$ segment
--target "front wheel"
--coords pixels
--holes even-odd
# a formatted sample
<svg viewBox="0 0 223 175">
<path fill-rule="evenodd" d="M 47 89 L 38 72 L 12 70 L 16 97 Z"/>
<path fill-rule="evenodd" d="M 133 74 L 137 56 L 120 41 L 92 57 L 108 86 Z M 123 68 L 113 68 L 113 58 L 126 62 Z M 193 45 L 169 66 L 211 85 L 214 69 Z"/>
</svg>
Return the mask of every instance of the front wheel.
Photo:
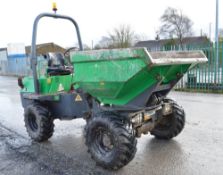
<svg viewBox="0 0 223 175">
<path fill-rule="evenodd" d="M 39 104 L 35 103 L 34 103 L 32 104 L 31 104 L 25 109 L 24 118 L 26 129 L 30 137 L 35 141 L 40 142 L 48 140 L 53 134 L 54 130 L 54 126 L 53 119 L 50 115 L 48 110 Z"/>
<path fill-rule="evenodd" d="M 119 116 L 111 114 L 106 113 L 101 113 L 96 117 L 92 117 L 88 122 L 85 129 L 86 131 L 86 144 L 90 153 L 92 157 L 97 163 L 99 165 L 105 168 L 115 170 L 120 168 L 124 166 L 130 162 L 134 157 L 137 149 L 136 146 L 137 141 L 131 131 L 129 131 Z"/>
<path fill-rule="evenodd" d="M 163 117 L 161 120 L 155 127 L 151 132 L 151 135 L 153 135 L 158 139 L 164 139 L 168 140 L 176 136 L 183 130 L 185 123 L 185 113 L 182 107 L 181 107 L 174 101 L 170 99 L 164 99 L 164 102 L 171 103 L 172 105 L 172 114 L 171 114 L 167 116 L 163 116 Z"/>
</svg>

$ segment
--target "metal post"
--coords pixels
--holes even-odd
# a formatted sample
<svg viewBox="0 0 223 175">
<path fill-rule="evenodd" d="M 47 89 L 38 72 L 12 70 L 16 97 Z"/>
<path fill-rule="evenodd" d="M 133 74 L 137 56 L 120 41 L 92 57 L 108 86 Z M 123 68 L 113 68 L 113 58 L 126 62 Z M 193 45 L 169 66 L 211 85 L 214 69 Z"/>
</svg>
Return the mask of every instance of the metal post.
<svg viewBox="0 0 223 175">
<path fill-rule="evenodd" d="M 223 88 L 223 52 L 222 53 L 222 57 L 221 58 L 222 62 L 221 69 L 221 91 Z M 221 41 L 221 50 L 223 51 L 223 43 Z"/>
<path fill-rule="evenodd" d="M 94 41 L 92 40 L 91 45 L 92 51 L 94 48 Z"/>
<path fill-rule="evenodd" d="M 212 37 L 212 23 L 209 23 L 209 37 L 211 43 Z"/>
<path fill-rule="evenodd" d="M 219 29 L 219 0 L 216 0 L 216 23 L 215 34 L 215 38 L 216 46 L 215 44 L 216 48 L 216 62 L 215 77 L 215 84 L 217 84 L 217 74 L 218 70 L 219 56 L 219 41 L 218 37 L 219 33 L 218 35 Z"/>
</svg>

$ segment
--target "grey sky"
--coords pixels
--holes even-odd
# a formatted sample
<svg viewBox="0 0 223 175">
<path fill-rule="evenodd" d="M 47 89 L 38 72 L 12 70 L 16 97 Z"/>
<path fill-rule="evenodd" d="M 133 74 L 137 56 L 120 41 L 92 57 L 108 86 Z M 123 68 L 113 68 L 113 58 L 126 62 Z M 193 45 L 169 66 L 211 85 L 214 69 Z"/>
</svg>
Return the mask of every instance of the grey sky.
<svg viewBox="0 0 223 175">
<path fill-rule="evenodd" d="M 154 39 L 156 30 L 160 27 L 160 17 L 168 6 L 180 9 L 184 12 L 183 13 L 190 17 L 194 23 L 194 30 L 195 34 L 200 35 L 200 30 L 202 29 L 204 33 L 209 33 L 209 23 L 212 23 L 212 37 L 214 37 L 215 17 L 215 0 L 133 0 L 71 0 L 56 0 L 58 7 L 58 14 L 65 14 L 74 18 L 79 24 L 83 42 L 90 45 L 92 40 L 96 43 L 100 38 L 101 36 L 105 35 L 115 27 L 121 24 L 130 24 L 134 31 L 139 34 L 147 35 L 149 39 Z M 5 1 L 2 1 L 0 7 L 0 47 L 6 47 L 7 43 L 16 42 L 22 42 L 29 46 L 31 42 L 32 26 L 34 18 L 41 12 L 51 12 L 51 8 L 52 0 L 9 0 Z M 55 20 L 44 19 L 39 26 L 38 42 L 40 43 L 53 41 L 64 46 L 70 46 L 77 42 L 72 25 L 66 22 Z M 223 28 L 223 7 L 222 0 L 219 0 L 220 6 L 220 27 Z"/>
</svg>

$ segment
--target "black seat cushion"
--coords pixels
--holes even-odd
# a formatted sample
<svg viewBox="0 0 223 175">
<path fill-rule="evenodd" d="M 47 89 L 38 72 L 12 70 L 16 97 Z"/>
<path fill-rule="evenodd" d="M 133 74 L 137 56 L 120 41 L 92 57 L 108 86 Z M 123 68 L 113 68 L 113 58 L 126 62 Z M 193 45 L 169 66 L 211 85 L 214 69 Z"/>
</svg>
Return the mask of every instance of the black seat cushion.
<svg viewBox="0 0 223 175">
<path fill-rule="evenodd" d="M 51 76 L 64 75 L 68 75 L 72 73 L 73 71 L 74 70 L 70 67 L 66 66 L 65 65 L 64 55 L 63 54 L 59 52 L 54 52 L 56 53 L 50 53 L 46 54 L 46 58 L 48 61 L 48 63 L 47 74 Z"/>
<path fill-rule="evenodd" d="M 68 75 L 72 73 L 72 71 L 73 70 L 67 69 L 64 67 L 48 67 L 47 70 L 47 74 L 51 76 L 64 75 Z"/>
</svg>

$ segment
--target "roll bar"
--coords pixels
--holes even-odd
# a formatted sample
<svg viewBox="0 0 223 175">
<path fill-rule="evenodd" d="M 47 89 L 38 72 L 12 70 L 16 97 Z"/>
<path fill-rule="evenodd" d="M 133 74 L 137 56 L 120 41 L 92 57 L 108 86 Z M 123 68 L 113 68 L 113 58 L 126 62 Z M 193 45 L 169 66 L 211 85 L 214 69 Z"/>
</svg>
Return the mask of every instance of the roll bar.
<svg viewBox="0 0 223 175">
<path fill-rule="evenodd" d="M 37 93 L 37 95 L 40 91 L 38 79 L 36 67 L 37 63 L 37 55 L 36 46 L 37 30 L 38 24 L 41 18 L 46 17 L 48 17 L 58 19 L 64 19 L 69 21 L 72 22 L 76 29 L 77 39 L 78 37 L 79 50 L 82 51 L 83 49 L 83 47 L 80 33 L 78 24 L 77 23 L 74 19 L 68 16 L 61 15 L 48 13 L 41 13 L 43 14 L 39 14 L 36 18 L 33 25 L 32 41 L 31 48 L 31 67 L 33 74 L 34 81 L 34 85 L 35 93 Z"/>
</svg>

